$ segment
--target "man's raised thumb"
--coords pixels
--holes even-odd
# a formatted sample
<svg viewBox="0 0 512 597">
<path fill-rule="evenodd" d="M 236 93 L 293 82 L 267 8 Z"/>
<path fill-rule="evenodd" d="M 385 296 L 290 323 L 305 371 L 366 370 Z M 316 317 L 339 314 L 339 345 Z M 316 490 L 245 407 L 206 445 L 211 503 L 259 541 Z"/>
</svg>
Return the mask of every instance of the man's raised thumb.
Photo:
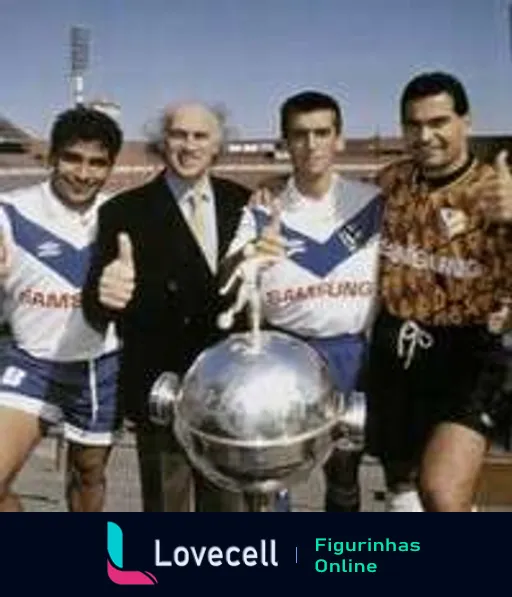
<svg viewBox="0 0 512 597">
<path fill-rule="evenodd" d="M 511 177 L 511 175 L 508 163 L 508 150 L 501 150 L 497 155 L 495 159 L 495 168 L 499 176 L 503 175 L 507 177 Z"/>
<path fill-rule="evenodd" d="M 123 263 L 127 265 L 133 265 L 133 249 L 132 244 L 130 238 L 128 234 L 124 232 L 117 234 L 118 244 L 118 259 Z"/>
<path fill-rule="evenodd" d="M 281 203 L 279 199 L 274 198 L 270 205 L 270 215 L 269 226 L 275 234 L 279 234 L 281 225 Z"/>
<path fill-rule="evenodd" d="M 0 229 L 0 261 L 5 264 L 8 260 L 8 249 L 4 233 L 2 229 Z"/>
</svg>

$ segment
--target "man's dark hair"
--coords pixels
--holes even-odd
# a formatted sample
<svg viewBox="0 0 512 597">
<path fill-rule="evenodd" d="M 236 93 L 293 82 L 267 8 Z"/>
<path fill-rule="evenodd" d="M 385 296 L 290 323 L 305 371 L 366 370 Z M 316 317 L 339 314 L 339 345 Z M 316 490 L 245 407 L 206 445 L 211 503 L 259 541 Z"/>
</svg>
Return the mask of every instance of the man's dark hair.
<svg viewBox="0 0 512 597">
<path fill-rule="evenodd" d="M 445 93 L 449 95 L 453 100 L 454 108 L 455 113 L 460 116 L 464 116 L 468 114 L 470 109 L 468 97 L 465 89 L 462 83 L 454 76 L 443 72 L 432 72 L 421 74 L 412 79 L 403 90 L 400 102 L 400 114 L 402 122 L 405 121 L 406 109 L 409 102 L 427 97 Z"/>
<path fill-rule="evenodd" d="M 305 91 L 288 98 L 282 105 L 280 111 L 280 119 L 281 135 L 285 140 L 288 136 L 290 123 L 295 115 L 320 110 L 329 110 L 333 112 L 336 131 L 339 135 L 342 127 L 342 118 L 340 106 L 337 101 L 330 96 L 326 94 L 314 91 Z"/>
<path fill-rule="evenodd" d="M 98 141 L 107 149 L 111 162 L 115 161 L 122 145 L 123 137 L 121 129 L 113 119 L 104 113 L 94 109 L 80 106 L 65 111 L 58 115 L 52 127 L 50 138 L 50 157 L 57 157 L 66 148 L 79 141 Z"/>
</svg>

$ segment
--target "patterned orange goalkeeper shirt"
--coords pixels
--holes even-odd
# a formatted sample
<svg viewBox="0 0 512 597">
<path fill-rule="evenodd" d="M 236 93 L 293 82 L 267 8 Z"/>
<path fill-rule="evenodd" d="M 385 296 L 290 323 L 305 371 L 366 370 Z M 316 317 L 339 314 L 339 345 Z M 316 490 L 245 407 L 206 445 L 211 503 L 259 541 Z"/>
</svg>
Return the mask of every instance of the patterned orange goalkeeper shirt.
<svg viewBox="0 0 512 597">
<path fill-rule="evenodd" d="M 479 204 L 477 184 L 494 174 L 492 167 L 474 160 L 456 179 L 438 188 L 429 188 L 410 160 L 403 160 L 387 167 L 380 175 L 379 182 L 386 196 L 386 206 L 383 224 L 381 258 L 381 299 L 385 307 L 391 314 L 404 319 L 412 319 L 427 325 L 470 325 L 487 323 L 490 312 L 500 307 L 502 301 L 512 297 L 512 237 L 510 227 L 488 223 Z"/>
</svg>

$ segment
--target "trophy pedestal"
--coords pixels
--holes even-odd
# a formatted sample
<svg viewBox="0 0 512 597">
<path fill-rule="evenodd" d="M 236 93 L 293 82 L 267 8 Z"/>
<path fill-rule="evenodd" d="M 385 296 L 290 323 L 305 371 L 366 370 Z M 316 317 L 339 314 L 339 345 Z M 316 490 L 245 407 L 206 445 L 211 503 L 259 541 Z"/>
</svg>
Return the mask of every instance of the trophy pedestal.
<svg viewBox="0 0 512 597">
<path fill-rule="evenodd" d="M 274 512 L 276 507 L 277 499 L 278 499 L 276 494 L 252 493 L 244 493 L 244 501 L 248 512 Z"/>
<path fill-rule="evenodd" d="M 283 491 L 270 493 L 254 492 L 243 492 L 244 507 L 244 511 L 253 512 L 291 512 L 289 502 L 289 494 L 287 490 L 281 490 Z"/>
</svg>

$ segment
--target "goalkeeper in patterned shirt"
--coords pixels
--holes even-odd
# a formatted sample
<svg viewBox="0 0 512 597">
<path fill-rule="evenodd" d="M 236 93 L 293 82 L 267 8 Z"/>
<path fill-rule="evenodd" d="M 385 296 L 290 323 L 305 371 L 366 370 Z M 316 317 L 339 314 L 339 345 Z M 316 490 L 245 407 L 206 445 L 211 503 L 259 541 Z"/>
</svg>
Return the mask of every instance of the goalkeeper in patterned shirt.
<svg viewBox="0 0 512 597">
<path fill-rule="evenodd" d="M 505 405 L 500 389 L 507 369 L 503 338 L 509 321 L 512 292 L 512 254 L 510 220 L 512 182 L 503 151 L 497 157 L 494 164 L 484 164 L 472 155 L 469 146 L 470 114 L 468 99 L 462 83 L 446 73 L 425 73 L 408 82 L 401 97 L 402 133 L 411 158 L 389 166 L 379 177 L 386 201 L 381 240 L 380 309 L 373 332 L 369 356 L 369 415 L 367 439 L 369 451 L 380 458 L 386 472 L 390 511 L 471 511 L 475 488 L 487 447 L 504 414 Z"/>
</svg>

